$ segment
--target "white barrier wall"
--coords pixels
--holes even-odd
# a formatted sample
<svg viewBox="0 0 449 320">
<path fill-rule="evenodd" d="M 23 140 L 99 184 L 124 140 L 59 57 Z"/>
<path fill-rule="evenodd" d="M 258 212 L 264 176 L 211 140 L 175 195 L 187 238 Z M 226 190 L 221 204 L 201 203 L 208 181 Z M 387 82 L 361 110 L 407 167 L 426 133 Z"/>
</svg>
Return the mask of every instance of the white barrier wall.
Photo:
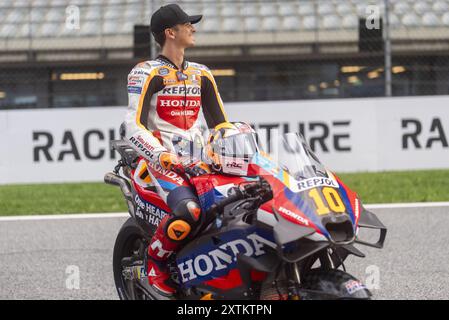
<svg viewBox="0 0 449 320">
<path fill-rule="evenodd" d="M 229 103 L 225 106 L 230 120 L 244 121 L 254 124 L 262 139 L 262 143 L 277 130 L 284 131 L 301 131 L 322 162 L 334 171 L 342 172 L 427 169 L 449 168 L 449 96 L 434 96 L 427 97 L 351 99 L 237 103 Z M 109 140 L 119 138 L 118 128 L 125 114 L 125 108 L 121 107 L 105 108 L 51 109 L 0 111 L 0 184 L 13 183 L 65 182 L 86 181 L 101 181 L 105 172 L 111 171 L 117 161 L 116 155 L 109 150 Z"/>
</svg>

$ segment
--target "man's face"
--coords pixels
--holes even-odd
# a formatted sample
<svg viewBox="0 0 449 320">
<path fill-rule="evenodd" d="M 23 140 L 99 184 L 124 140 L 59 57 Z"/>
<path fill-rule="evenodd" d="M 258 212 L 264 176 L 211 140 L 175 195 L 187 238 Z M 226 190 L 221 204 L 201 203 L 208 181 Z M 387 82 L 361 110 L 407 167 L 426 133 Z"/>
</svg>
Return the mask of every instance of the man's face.
<svg viewBox="0 0 449 320">
<path fill-rule="evenodd" d="M 194 34 L 197 31 L 191 23 L 186 23 L 184 24 L 180 24 L 176 25 L 173 29 L 175 33 L 175 40 L 178 45 L 185 48 L 192 47 L 195 45 L 195 41 Z"/>
</svg>

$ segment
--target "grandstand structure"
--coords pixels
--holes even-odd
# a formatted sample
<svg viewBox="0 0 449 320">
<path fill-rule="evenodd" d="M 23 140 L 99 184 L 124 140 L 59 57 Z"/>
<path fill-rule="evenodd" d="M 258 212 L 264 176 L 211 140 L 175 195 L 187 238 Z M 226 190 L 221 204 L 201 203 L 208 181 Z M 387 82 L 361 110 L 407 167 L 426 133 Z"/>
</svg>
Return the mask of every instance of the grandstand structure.
<svg viewBox="0 0 449 320">
<path fill-rule="evenodd" d="M 379 35 L 362 39 L 362 32 L 368 20 L 380 21 L 381 35 L 385 28 L 385 5 L 388 5 L 389 34 L 391 39 L 393 82 L 393 95 L 449 94 L 449 0 L 215 0 L 166 1 L 161 0 L 0 0 L 0 108 L 106 106 L 127 105 L 126 76 L 134 64 L 151 56 L 149 48 L 146 57 L 136 54 L 136 25 L 147 25 L 152 12 L 165 3 L 178 2 L 188 14 L 203 14 L 203 19 L 197 26 L 196 47 L 187 50 L 188 59 L 209 65 L 214 70 L 223 99 L 227 101 L 246 101 L 381 96 L 385 94 L 384 47 Z"/>
</svg>

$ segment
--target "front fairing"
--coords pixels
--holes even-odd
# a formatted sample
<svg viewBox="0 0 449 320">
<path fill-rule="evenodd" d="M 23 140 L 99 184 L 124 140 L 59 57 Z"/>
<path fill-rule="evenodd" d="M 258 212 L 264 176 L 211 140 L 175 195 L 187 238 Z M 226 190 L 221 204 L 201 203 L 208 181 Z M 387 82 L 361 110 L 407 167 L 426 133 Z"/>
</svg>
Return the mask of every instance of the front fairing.
<svg viewBox="0 0 449 320">
<path fill-rule="evenodd" d="M 249 173 L 255 176 L 262 176 L 268 180 L 273 189 L 274 199 L 268 204 L 271 208 L 264 207 L 275 211 L 288 221 L 303 226 L 313 228 L 317 233 L 316 237 L 323 236 L 322 240 L 328 239 L 337 242 L 348 242 L 352 241 L 357 231 L 357 223 L 359 218 L 361 206 L 357 195 L 353 192 L 334 174 L 323 166 L 318 159 L 308 147 L 301 135 L 294 134 L 287 134 L 280 137 L 277 144 L 277 152 L 271 157 L 262 153 L 256 154 L 251 161 Z"/>
<path fill-rule="evenodd" d="M 334 229 L 342 227 L 351 237 L 357 233 L 357 225 L 361 205 L 356 194 L 343 184 L 337 176 L 324 167 L 300 134 L 288 133 L 275 138 L 274 151 L 269 155 L 259 149 L 249 160 L 247 177 L 219 174 L 214 173 L 194 178 L 190 181 L 195 186 L 203 210 L 207 210 L 213 204 L 227 196 L 230 189 L 240 184 L 259 177 L 265 178 L 270 184 L 273 190 L 274 198 L 261 206 L 261 210 L 271 213 L 277 212 L 290 222 L 303 226 L 313 228 L 322 239 L 346 241 L 351 240 L 338 234 Z M 187 143 L 178 143 L 177 146 L 183 146 L 184 156 L 190 156 L 189 161 L 200 158 L 201 161 L 207 162 L 203 148 L 198 144 L 189 144 L 194 148 L 186 148 Z"/>
</svg>

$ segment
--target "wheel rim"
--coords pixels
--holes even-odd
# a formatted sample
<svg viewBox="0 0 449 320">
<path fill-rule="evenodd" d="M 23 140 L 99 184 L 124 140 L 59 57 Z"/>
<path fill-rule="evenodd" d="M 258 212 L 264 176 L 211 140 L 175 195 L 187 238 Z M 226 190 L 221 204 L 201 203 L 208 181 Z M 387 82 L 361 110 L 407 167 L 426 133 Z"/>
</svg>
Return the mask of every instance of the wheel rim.
<svg viewBox="0 0 449 320">
<path fill-rule="evenodd" d="M 149 298 L 144 290 L 141 289 L 136 280 L 126 280 L 123 275 L 124 268 L 120 265 L 123 258 L 129 258 L 138 255 L 140 260 L 144 260 L 144 257 L 139 255 L 139 249 L 143 243 L 142 238 L 138 236 L 128 238 L 123 247 L 119 258 L 120 268 L 120 275 L 121 287 L 124 289 L 126 297 L 129 301 L 134 294 L 135 300 L 145 300 Z M 129 284 L 130 282 L 134 282 L 133 289 L 134 287 L 134 293 L 129 292 L 131 288 Z"/>
</svg>

